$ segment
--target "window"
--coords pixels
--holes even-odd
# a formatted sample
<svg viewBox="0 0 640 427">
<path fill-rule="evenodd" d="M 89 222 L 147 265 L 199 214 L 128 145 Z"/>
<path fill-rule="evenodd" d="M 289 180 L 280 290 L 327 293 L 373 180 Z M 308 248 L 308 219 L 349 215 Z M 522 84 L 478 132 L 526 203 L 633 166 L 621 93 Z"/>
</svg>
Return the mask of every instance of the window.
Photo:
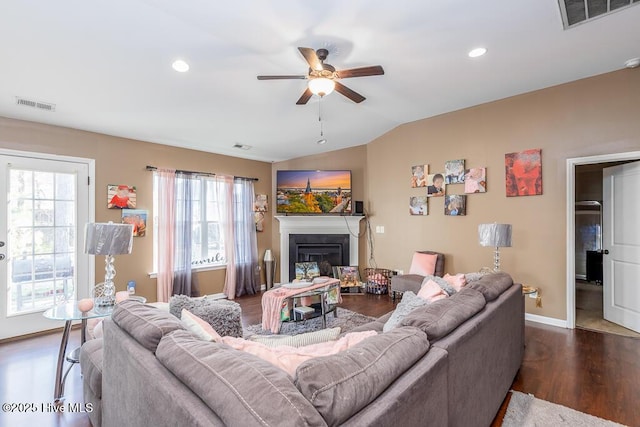
<svg viewBox="0 0 640 427">
<path fill-rule="evenodd" d="M 226 265 L 224 237 L 221 231 L 219 220 L 219 213 L 223 200 L 218 200 L 215 181 L 207 177 L 197 177 L 192 188 L 191 200 L 192 216 L 192 269 L 217 267 Z M 158 211 L 158 177 L 154 174 L 154 270 L 157 271 L 158 261 L 157 239 L 158 227 L 157 215 Z M 177 181 L 184 179 L 176 176 Z"/>
</svg>

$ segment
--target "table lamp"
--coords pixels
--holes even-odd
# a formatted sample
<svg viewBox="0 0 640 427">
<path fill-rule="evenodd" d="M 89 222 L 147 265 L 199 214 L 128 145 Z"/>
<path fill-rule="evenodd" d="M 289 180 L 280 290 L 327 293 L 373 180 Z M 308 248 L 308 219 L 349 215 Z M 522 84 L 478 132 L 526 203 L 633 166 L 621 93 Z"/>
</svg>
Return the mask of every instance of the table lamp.
<svg viewBox="0 0 640 427">
<path fill-rule="evenodd" d="M 113 281 L 116 274 L 114 263 L 114 255 L 130 254 L 132 250 L 133 234 L 133 224 L 117 224 L 110 222 L 108 223 L 88 223 L 85 228 L 85 253 L 95 255 L 105 255 L 105 280 L 101 295 L 96 295 L 96 304 L 102 306 L 113 305 L 115 302 L 115 285 Z"/>
<path fill-rule="evenodd" d="M 481 246 L 490 246 L 495 248 L 494 257 L 494 271 L 500 271 L 500 262 L 499 247 L 511 247 L 512 226 L 509 224 L 501 224 L 493 223 L 491 224 L 480 224 L 478 227 L 479 242 Z"/>
</svg>

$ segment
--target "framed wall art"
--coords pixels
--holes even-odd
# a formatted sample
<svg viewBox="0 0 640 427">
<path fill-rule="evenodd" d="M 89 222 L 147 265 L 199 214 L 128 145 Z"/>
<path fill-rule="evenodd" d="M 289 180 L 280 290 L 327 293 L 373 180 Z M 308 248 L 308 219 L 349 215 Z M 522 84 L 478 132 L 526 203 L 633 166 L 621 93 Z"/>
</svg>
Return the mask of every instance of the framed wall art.
<svg viewBox="0 0 640 427">
<path fill-rule="evenodd" d="M 519 152 L 505 154 L 505 171 L 506 193 L 507 197 L 542 195 L 542 176 L 541 149 L 532 149 Z"/>
</svg>

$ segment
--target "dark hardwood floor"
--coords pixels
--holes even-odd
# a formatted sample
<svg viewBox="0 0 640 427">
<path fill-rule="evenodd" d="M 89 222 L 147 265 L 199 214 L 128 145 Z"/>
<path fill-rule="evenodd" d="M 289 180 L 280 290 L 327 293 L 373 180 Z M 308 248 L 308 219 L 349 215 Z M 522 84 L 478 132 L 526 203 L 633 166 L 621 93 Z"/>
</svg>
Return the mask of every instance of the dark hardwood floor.
<svg viewBox="0 0 640 427">
<path fill-rule="evenodd" d="M 640 339 L 630 338 L 581 330 L 569 330 L 527 322 L 525 333 L 526 348 L 522 366 L 513 384 L 513 390 L 534 394 L 538 398 L 560 404 L 629 426 L 640 426 Z M 56 360 L 61 336 L 60 332 L 0 344 L 0 394 L 2 403 L 34 403 L 39 410 L 23 414 L 0 412 L 0 426 L 85 427 L 90 426 L 87 414 L 42 412 L 52 400 Z M 342 307 L 371 316 L 379 316 L 393 309 L 394 305 L 389 297 L 373 295 L 353 296 L 344 296 Z M 243 325 L 261 322 L 261 294 L 237 299 L 243 309 Z M 67 379 L 65 391 L 67 403 L 82 403 L 82 386 L 79 367 L 74 365 Z M 79 344 L 79 330 L 73 330 L 69 345 L 70 350 Z M 493 426 L 500 426 L 507 404 L 506 398 Z"/>
</svg>

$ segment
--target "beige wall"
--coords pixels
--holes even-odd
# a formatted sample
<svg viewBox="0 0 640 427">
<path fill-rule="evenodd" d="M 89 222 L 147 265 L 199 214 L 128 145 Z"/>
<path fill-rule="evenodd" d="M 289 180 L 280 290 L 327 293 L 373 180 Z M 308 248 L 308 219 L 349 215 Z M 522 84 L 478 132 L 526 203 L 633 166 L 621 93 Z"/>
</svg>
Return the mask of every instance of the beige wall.
<svg viewBox="0 0 640 427">
<path fill-rule="evenodd" d="M 298 158 L 286 161 L 274 163 L 272 166 L 272 177 L 273 187 L 271 193 L 270 200 L 275 200 L 276 171 L 281 170 L 301 170 L 310 169 L 333 170 L 352 170 L 352 200 L 365 200 L 366 155 L 366 145 L 346 149 L 338 150 L 317 155 Z M 360 236 L 359 266 L 365 266 L 366 264 L 364 221 L 360 221 Z M 280 260 L 279 247 L 280 237 L 278 220 L 273 219 L 272 247 L 276 254 L 278 260 Z M 276 274 L 276 278 L 280 278 L 280 266 L 278 262 L 278 268 Z M 275 210 L 275 205 L 273 205 L 271 215 L 276 215 Z M 355 209 L 354 203 L 351 208 Z"/>
<path fill-rule="evenodd" d="M 518 281 L 541 288 L 543 307 L 537 309 L 527 297 L 527 312 L 566 320 L 566 159 L 570 158 L 640 150 L 640 71 L 625 70 L 575 82 L 403 125 L 367 145 L 367 194 L 365 200 L 371 215 L 372 226 L 385 225 L 385 234 L 375 234 L 375 256 L 380 266 L 408 270 L 413 250 L 427 249 L 445 252 L 447 272 L 470 272 L 492 264 L 492 249 L 478 246 L 477 225 L 488 221 L 513 224 L 513 247 L 501 250 L 502 267 Z M 407 207 L 409 196 L 422 194 L 422 190 L 409 188 L 410 166 L 417 164 L 429 164 L 432 172 L 441 172 L 447 159 L 466 159 L 466 167 L 487 167 L 487 193 L 467 195 L 467 217 L 444 217 L 443 198 L 429 200 L 429 215 L 425 217 L 409 216 Z M 543 178 L 543 195 L 506 198 L 505 193 L 504 154 L 534 148 L 542 148 Z M 463 184 L 447 187 L 447 194 L 464 193 Z"/>
<path fill-rule="evenodd" d="M 620 71 L 574 82 L 403 125 L 363 146 L 275 164 L 273 169 L 335 168 L 354 168 L 354 187 L 364 184 L 364 199 L 373 231 L 377 225 L 385 226 L 385 234 L 373 234 L 375 261 L 379 267 L 408 271 L 413 251 L 425 249 L 440 251 L 446 253 L 446 271 L 451 273 L 478 271 L 482 266 L 493 266 L 493 249 L 478 246 L 477 225 L 489 221 L 513 224 L 513 247 L 501 249 L 502 268 L 520 282 L 541 288 L 542 308 L 536 308 L 533 299 L 526 298 L 526 308 L 529 313 L 566 320 L 566 159 L 640 150 L 640 71 L 624 69 Z M 431 173 L 443 171 L 445 160 L 466 159 L 466 167 L 487 167 L 487 193 L 467 195 L 467 217 L 445 217 L 443 197 L 429 200 L 429 215 L 425 217 L 408 215 L 409 196 L 425 194 L 424 189 L 410 189 L 410 167 L 419 164 L 429 164 Z M 542 148 L 543 176 L 543 195 L 506 198 L 505 193 L 504 154 L 534 148 Z M 368 251 L 365 239 L 360 239 L 360 267 L 369 265 L 363 249 Z M 447 187 L 447 194 L 464 194 L 463 184 Z M 277 247 L 278 233 L 276 224 L 273 236 L 273 247 Z M 365 174 L 360 182 L 362 168 Z"/>
<path fill-rule="evenodd" d="M 271 188 L 271 164 L 232 157 L 114 137 L 66 128 L 4 118 L 0 117 L 0 148 L 72 156 L 95 159 L 96 169 L 96 202 L 95 215 L 98 222 L 109 221 L 120 222 L 120 210 L 110 210 L 106 208 L 106 189 L 108 184 L 126 184 L 137 186 L 137 208 L 149 210 L 151 217 L 153 197 L 152 173 L 145 170 L 146 165 L 259 178 L 255 185 L 256 193 L 270 194 Z M 147 275 L 153 270 L 152 249 L 153 245 L 152 218 L 149 218 L 147 236 L 134 239 L 134 249 L 131 255 L 118 257 L 116 261 L 117 274 L 116 279 L 117 290 L 124 290 L 129 279 L 137 282 L 137 293 L 146 297 L 151 301 L 156 301 L 156 281 Z M 225 269 L 197 273 L 197 279 L 203 294 L 219 293 L 223 290 Z M 257 234 L 260 254 L 271 244 L 271 216 L 265 219 L 265 231 Z M 96 280 L 100 282 L 104 269 L 104 257 L 96 257 Z"/>
</svg>

